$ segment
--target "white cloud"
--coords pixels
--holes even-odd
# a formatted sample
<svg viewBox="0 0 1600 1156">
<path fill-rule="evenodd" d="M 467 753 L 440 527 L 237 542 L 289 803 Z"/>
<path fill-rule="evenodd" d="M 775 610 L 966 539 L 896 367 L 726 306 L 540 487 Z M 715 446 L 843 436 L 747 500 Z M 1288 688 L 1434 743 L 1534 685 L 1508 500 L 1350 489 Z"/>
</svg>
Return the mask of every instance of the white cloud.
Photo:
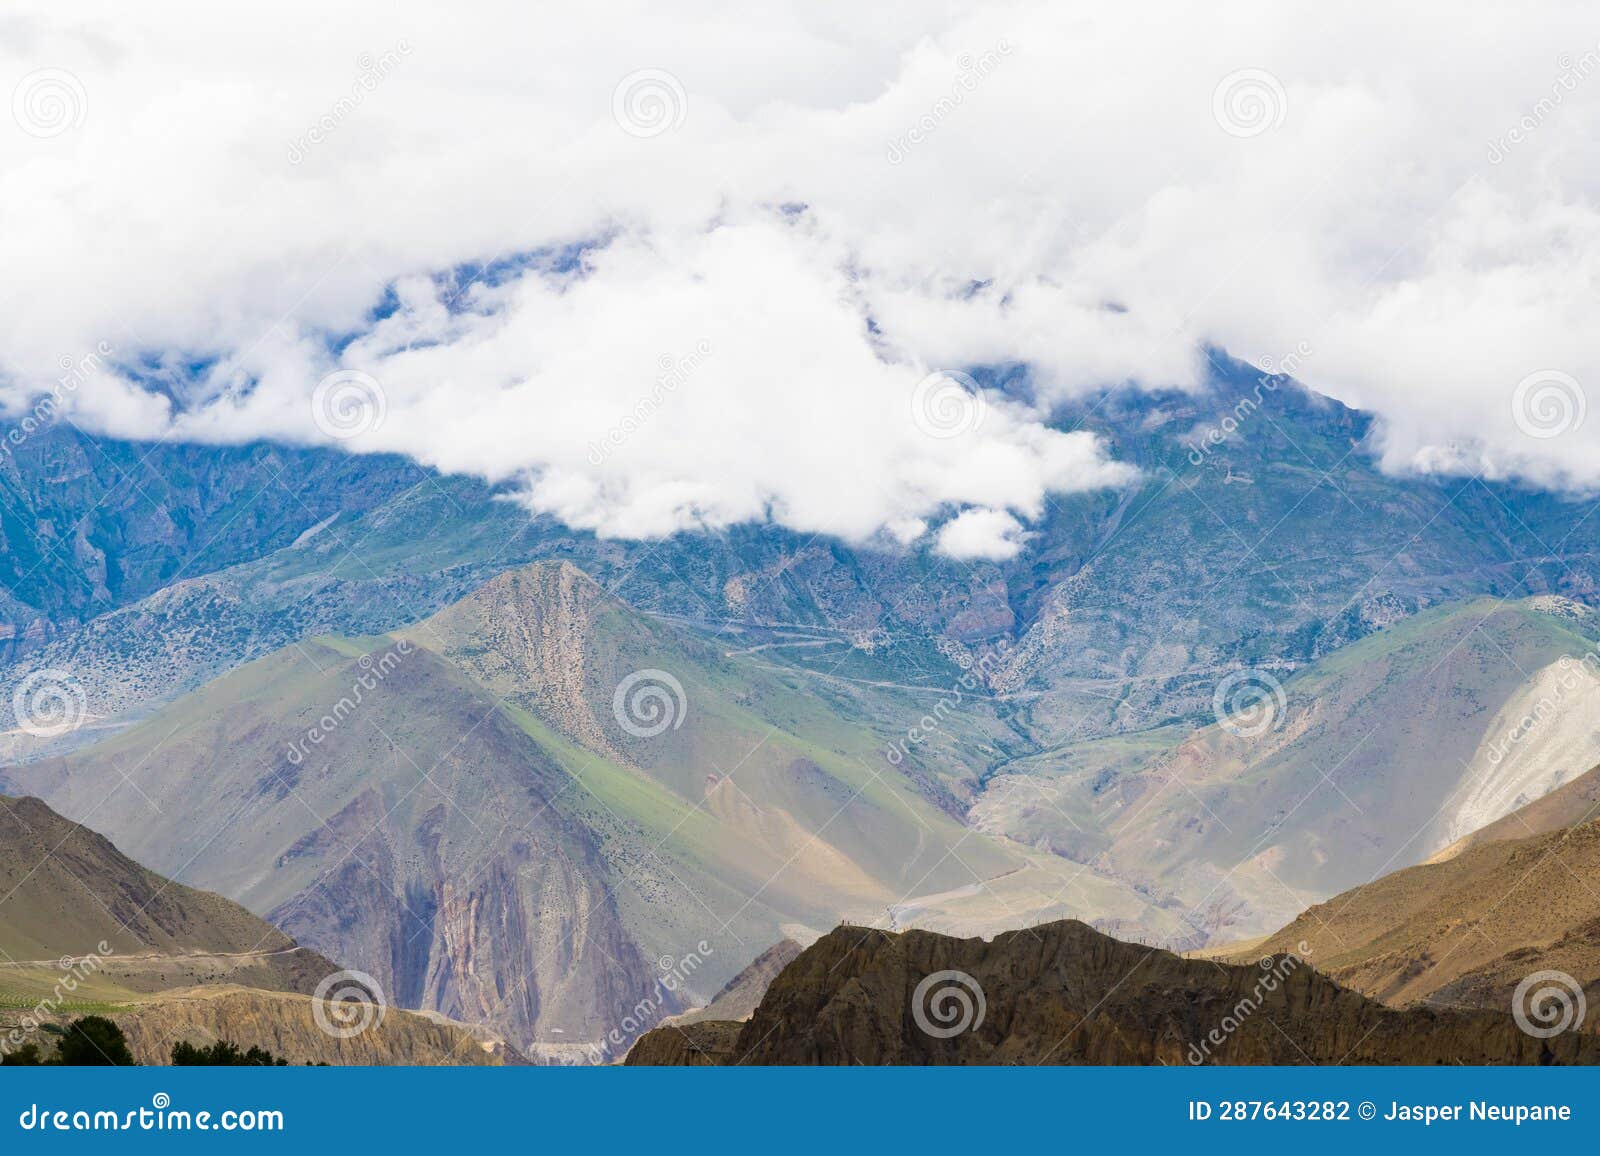
<svg viewBox="0 0 1600 1156">
<path fill-rule="evenodd" d="M 1008 559 L 1020 552 L 1027 537 L 1020 522 L 1004 510 L 984 509 L 971 509 L 962 512 L 942 526 L 937 535 L 937 548 L 940 553 L 958 560 L 982 559 L 999 561 Z"/>
<path fill-rule="evenodd" d="M 0 167 L 0 239 L 0 388 L 14 402 L 104 340 L 128 374 L 91 379 L 69 398 L 79 420 L 122 435 L 329 440 L 310 403 L 319 379 L 341 367 L 369 373 L 384 389 L 384 419 L 343 444 L 525 483 L 530 504 L 608 534 L 637 535 L 771 517 L 801 530 L 906 539 L 966 509 L 938 538 L 1014 548 L 1002 521 L 1036 517 L 1050 493 L 1127 481 L 1092 438 L 1049 431 L 1041 413 L 991 392 L 943 395 L 981 418 L 953 435 L 911 407 L 930 370 L 1029 362 L 1043 404 L 1110 381 L 1192 385 L 1203 341 L 1256 361 L 1304 349 L 1299 377 L 1385 418 L 1379 450 L 1390 469 L 1478 470 L 1556 485 L 1600 484 L 1600 418 L 1545 436 L 1511 405 L 1528 375 L 1555 374 L 1600 390 L 1600 338 L 1590 318 L 1600 272 L 1600 172 L 1592 139 L 1600 108 L 1600 48 L 1583 6 L 1475 9 L 1471 19 L 1399 7 L 1382 24 L 1310 3 L 1093 10 L 1041 3 L 572 10 L 403 4 L 217 9 L 213 6 L 13 5 L 0 53 L 15 112 Z M 580 269 L 522 266 L 476 282 L 440 272 L 578 242 L 591 244 Z M 663 125 L 617 124 L 618 84 L 643 73 L 665 106 Z M 67 72 L 65 116 L 19 98 L 26 76 Z"/>
</svg>

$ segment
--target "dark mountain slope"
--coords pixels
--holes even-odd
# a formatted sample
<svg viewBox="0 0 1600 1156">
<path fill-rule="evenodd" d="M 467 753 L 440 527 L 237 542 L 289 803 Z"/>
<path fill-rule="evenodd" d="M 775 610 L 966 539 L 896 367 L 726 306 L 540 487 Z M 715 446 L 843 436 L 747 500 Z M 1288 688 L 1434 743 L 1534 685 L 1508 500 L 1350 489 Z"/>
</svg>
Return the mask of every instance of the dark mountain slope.
<svg viewBox="0 0 1600 1156">
<path fill-rule="evenodd" d="M 332 451 L 259 444 L 226 447 L 121 441 L 90 436 L 63 421 L 7 447 L 0 459 L 0 609 L 0 657 L 35 646 L 61 629 L 145 597 L 178 578 L 198 576 L 291 545 L 302 532 L 335 514 L 370 509 L 400 494 L 426 477 L 422 469 L 392 456 L 356 457 Z"/>
<path fill-rule="evenodd" d="M 1591 1063 L 1600 1061 L 1600 1037 L 1572 1032 L 1541 1041 L 1521 1032 L 1508 1015 L 1485 1012 L 1394 1011 L 1340 987 L 1291 957 L 1274 956 L 1266 966 L 1225 966 L 1118 941 L 1070 920 L 982 939 L 959 940 L 920 931 L 901 933 L 842 926 L 818 941 L 781 972 L 731 1046 L 715 1021 L 657 1029 L 642 1038 L 627 1058 L 630 1065 L 669 1062 L 818 1065 L 1267 1063 L 1276 1064 Z"/>
<path fill-rule="evenodd" d="M 175 1041 L 205 1044 L 228 1040 L 265 1047 L 294 1061 L 342 1064 L 484 1064 L 517 1057 L 498 1041 L 460 1025 L 390 1007 L 368 1007 L 349 1020 L 318 1005 L 319 986 L 340 968 L 229 900 L 170 881 L 136 864 L 99 834 L 62 818 L 37 798 L 0 798 L 0 1046 L 15 1038 L 33 1043 L 39 1023 L 61 1026 L 87 1010 L 110 1015 L 125 1031 L 138 1064 L 166 1064 Z M 333 1034 L 324 1028 L 330 1017 L 362 1029 Z"/>
</svg>

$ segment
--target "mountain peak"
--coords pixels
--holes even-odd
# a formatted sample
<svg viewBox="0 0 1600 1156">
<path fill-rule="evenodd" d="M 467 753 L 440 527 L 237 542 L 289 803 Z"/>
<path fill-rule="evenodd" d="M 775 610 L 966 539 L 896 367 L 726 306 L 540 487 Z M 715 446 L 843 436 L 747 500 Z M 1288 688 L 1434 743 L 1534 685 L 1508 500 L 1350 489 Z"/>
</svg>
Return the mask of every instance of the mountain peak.
<svg viewBox="0 0 1600 1156">
<path fill-rule="evenodd" d="M 443 627 L 466 616 L 493 615 L 500 618 L 546 623 L 560 623 L 578 629 L 586 628 L 594 609 L 608 597 L 603 588 L 585 572 L 570 562 L 541 560 L 505 571 L 486 582 L 464 598 L 441 611 L 418 628 Z"/>
<path fill-rule="evenodd" d="M 588 574 L 567 561 L 541 561 L 506 571 L 432 617 L 402 632 L 402 636 L 445 657 L 494 692 L 535 711 L 573 739 L 611 755 L 612 747 L 595 715 L 591 679 L 597 642 L 643 629 L 631 613 L 610 597 Z M 627 618 L 614 629 L 601 620 L 616 616 Z"/>
</svg>

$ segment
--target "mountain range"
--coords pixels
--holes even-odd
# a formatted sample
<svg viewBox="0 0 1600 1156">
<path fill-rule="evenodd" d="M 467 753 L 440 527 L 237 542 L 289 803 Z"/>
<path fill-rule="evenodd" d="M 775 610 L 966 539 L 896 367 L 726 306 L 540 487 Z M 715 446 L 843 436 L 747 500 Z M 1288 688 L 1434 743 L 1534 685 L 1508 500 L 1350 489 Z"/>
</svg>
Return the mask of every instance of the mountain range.
<svg viewBox="0 0 1600 1156">
<path fill-rule="evenodd" d="M 57 426 L 23 444 L 0 481 L 7 555 L 17 557 L 10 631 L 28 666 L 73 669 L 97 719 L 140 709 L 311 633 L 378 634 L 411 624 L 467 594 L 496 573 L 542 558 L 571 561 L 637 609 L 752 645 L 781 643 L 771 656 L 834 677 L 872 677 L 934 688 L 955 680 L 961 659 L 986 654 L 985 681 L 1005 694 L 1026 748 L 1133 730 L 1207 713 L 1216 679 L 1241 666 L 1290 671 L 1422 608 L 1479 596 L 1594 598 L 1600 573 L 1600 528 L 1579 500 L 1489 480 L 1386 475 L 1372 456 L 1381 434 L 1367 415 L 1217 354 L 1215 379 L 1200 393 L 1101 392 L 1057 413 L 1054 425 L 1095 431 L 1140 477 L 1124 490 L 1053 497 L 1020 555 L 1006 562 L 956 561 L 931 550 L 801 536 L 763 525 L 642 542 L 599 539 L 525 512 L 506 490 L 417 470 L 396 459 L 262 446 L 235 449 L 128 445 Z M 28 520 L 65 540 L 84 538 L 94 549 L 46 551 Z M 76 509 L 58 510 L 61 477 L 72 478 Z M 8 670 L 4 698 L 22 675 Z"/>
<path fill-rule="evenodd" d="M 569 564 L 540 562 L 493 578 L 470 597 L 395 635 L 376 639 L 312 638 L 246 665 L 98 744 L 5 771 L 5 783 L 97 824 L 142 861 L 243 902 L 315 949 L 374 974 L 400 1003 L 504 1030 L 517 1046 L 554 1058 L 604 1034 L 612 1008 L 631 1006 L 656 986 L 660 962 L 700 943 L 706 995 L 788 927 L 828 926 L 840 911 L 870 919 L 910 896 L 956 891 L 980 879 L 1026 871 L 1065 886 L 1069 866 L 964 828 L 958 803 L 936 774 L 906 775 L 881 763 L 887 737 L 861 719 L 906 717 L 893 688 L 810 693 L 799 679 L 635 613 Z M 642 671 L 664 714 L 657 725 L 650 700 L 629 701 L 625 686 Z M 663 1015 L 689 1006 L 667 998 Z"/>
<path fill-rule="evenodd" d="M 31 437 L 0 464 L 0 533 L 8 595 L 0 605 L 0 791 L 36 797 L 179 885 L 222 895 L 328 962 L 371 973 L 401 1006 L 448 1018 L 547 1062 L 615 1057 L 642 1030 L 705 1005 L 775 942 L 808 942 L 841 920 L 970 938 L 1074 918 L 1128 942 L 1216 953 L 1278 930 L 1333 897 L 1444 856 L 1485 864 L 1474 835 L 1559 796 L 1599 761 L 1599 527 L 1581 501 L 1489 479 L 1390 475 L 1375 464 L 1382 432 L 1367 415 L 1217 354 L 1215 379 L 1197 393 L 1103 390 L 1053 415 L 1058 428 L 1094 430 L 1139 479 L 1121 490 L 1053 497 L 1015 559 L 958 561 L 928 546 L 842 541 L 759 525 L 638 542 L 604 539 L 525 512 L 512 489 L 430 472 L 397 458 L 269 446 L 133 445 L 58 426 Z M 32 726 L 25 709 L 41 678 L 68 708 L 67 726 Z M 1383 967 L 1352 956 L 1329 974 L 1387 999 Z"/>
</svg>

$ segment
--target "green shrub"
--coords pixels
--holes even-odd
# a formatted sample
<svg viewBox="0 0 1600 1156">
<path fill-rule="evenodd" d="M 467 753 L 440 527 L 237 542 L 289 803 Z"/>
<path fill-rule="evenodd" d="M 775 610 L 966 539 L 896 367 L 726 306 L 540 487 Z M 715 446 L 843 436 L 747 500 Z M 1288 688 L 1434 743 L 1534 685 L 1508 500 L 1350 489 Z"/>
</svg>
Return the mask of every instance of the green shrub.
<svg viewBox="0 0 1600 1156">
<path fill-rule="evenodd" d="M 72 1066 L 132 1066 L 134 1061 L 121 1029 L 108 1018 L 91 1015 L 74 1020 L 60 1039 L 55 1063 Z"/>
<path fill-rule="evenodd" d="M 172 1047 L 171 1061 L 174 1066 L 286 1066 L 288 1062 L 257 1046 L 253 1046 L 244 1052 L 232 1041 L 218 1041 L 208 1047 L 179 1042 Z"/>
</svg>

